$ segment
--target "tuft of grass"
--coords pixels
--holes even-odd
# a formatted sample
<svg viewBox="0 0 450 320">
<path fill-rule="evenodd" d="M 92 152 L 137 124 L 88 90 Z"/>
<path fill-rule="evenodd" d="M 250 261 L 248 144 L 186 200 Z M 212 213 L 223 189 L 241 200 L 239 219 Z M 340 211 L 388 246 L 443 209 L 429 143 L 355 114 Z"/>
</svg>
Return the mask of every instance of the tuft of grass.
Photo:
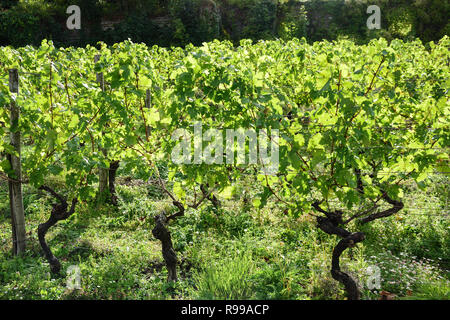
<svg viewBox="0 0 450 320">
<path fill-rule="evenodd" d="M 437 282 L 423 283 L 418 286 L 414 292 L 410 292 L 410 294 L 400 299 L 405 300 L 450 300 L 450 287 L 448 281 L 435 281 Z"/>
<path fill-rule="evenodd" d="M 252 287 L 249 276 L 253 271 L 252 257 L 245 254 L 236 254 L 206 266 L 202 269 L 194 273 L 193 279 L 194 286 L 198 289 L 195 294 L 197 299 L 237 300 L 249 299 L 252 294 Z"/>
</svg>

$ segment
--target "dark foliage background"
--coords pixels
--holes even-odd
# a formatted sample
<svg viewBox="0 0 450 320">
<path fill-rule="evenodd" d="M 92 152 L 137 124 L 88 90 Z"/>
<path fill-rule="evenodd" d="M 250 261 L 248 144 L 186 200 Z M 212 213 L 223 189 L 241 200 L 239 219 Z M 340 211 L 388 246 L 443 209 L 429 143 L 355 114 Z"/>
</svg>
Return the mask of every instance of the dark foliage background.
<svg viewBox="0 0 450 320">
<path fill-rule="evenodd" d="M 363 44 L 374 38 L 382 36 L 388 39 L 398 38 L 409 40 L 418 37 L 424 42 L 435 41 L 450 33 L 450 0 L 444 0 L 53 0 L 30 0 L 26 1 L 12 0 L 0 0 L 0 45 L 24 46 L 28 44 L 37 45 L 45 38 L 53 40 L 59 46 L 95 44 L 99 40 L 109 43 L 121 41 L 129 38 L 136 42 L 144 42 L 149 45 L 176 46 L 192 43 L 197 44 L 214 39 L 227 39 L 237 43 L 242 39 L 249 38 L 254 40 L 280 38 L 305 37 L 308 41 L 331 40 L 347 38 Z M 365 24 L 369 15 L 365 12 L 370 4 L 377 4 L 381 7 L 382 30 L 368 30 Z M 66 29 L 67 7 L 73 4 L 79 5 L 81 9 L 82 30 L 70 30 Z"/>
</svg>

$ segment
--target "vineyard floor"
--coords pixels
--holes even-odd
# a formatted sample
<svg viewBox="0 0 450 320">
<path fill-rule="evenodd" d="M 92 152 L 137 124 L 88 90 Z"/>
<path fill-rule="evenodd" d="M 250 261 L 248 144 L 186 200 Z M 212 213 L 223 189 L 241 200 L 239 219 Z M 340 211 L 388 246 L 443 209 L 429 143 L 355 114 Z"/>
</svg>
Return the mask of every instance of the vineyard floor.
<svg viewBox="0 0 450 320">
<path fill-rule="evenodd" d="M 249 181 L 239 182 L 237 196 L 231 199 L 221 199 L 220 210 L 209 205 L 197 210 L 188 210 L 185 216 L 175 221 L 169 226 L 179 262 L 178 271 L 179 281 L 174 284 L 166 282 L 167 272 L 162 259 L 160 244 L 152 235 L 155 214 L 171 206 L 157 186 L 122 176 L 118 180 L 119 207 L 83 203 L 77 209 L 76 213 L 50 230 L 47 236 L 50 247 L 62 263 L 61 276 L 52 276 L 37 239 L 37 226 L 48 218 L 53 199 L 25 185 L 24 198 L 29 249 L 25 256 L 18 258 L 11 255 L 11 228 L 7 198 L 8 186 L 3 182 L 0 188 L 0 299 L 291 299 L 345 299 L 345 294 L 342 286 L 330 276 L 330 253 L 337 240 L 316 229 L 314 218 L 306 213 L 298 219 L 285 215 L 275 202 L 260 211 L 251 206 L 252 193 L 256 192 Z M 366 241 L 344 253 L 342 266 L 359 280 L 364 299 L 378 299 L 387 292 L 394 294 L 394 299 L 450 299 L 450 233 L 448 201 L 450 197 L 448 176 L 436 175 L 434 187 L 424 193 L 412 181 L 405 197 L 405 207 L 399 214 L 365 227 Z M 67 290 L 67 269 L 73 265 L 78 266 L 81 272 L 81 289 Z M 65 183 L 55 178 L 46 183 L 60 189 Z M 375 280 L 374 266 L 380 270 L 379 287 Z"/>
</svg>

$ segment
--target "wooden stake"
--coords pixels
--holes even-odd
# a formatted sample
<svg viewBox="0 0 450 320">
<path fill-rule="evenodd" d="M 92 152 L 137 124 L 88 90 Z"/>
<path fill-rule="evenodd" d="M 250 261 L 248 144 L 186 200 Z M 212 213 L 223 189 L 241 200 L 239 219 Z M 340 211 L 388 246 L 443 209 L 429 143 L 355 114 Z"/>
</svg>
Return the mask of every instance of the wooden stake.
<svg viewBox="0 0 450 320">
<path fill-rule="evenodd" d="M 25 224 L 24 211 L 21 179 L 22 181 L 21 162 L 21 134 L 18 128 L 20 114 L 20 110 L 15 101 L 13 101 L 10 106 L 10 143 L 16 153 L 8 156 L 14 174 L 9 176 L 9 192 L 12 224 L 13 246 L 13 251 L 14 255 L 19 255 L 25 252 L 26 239 Z M 16 97 L 19 92 L 19 78 L 17 69 L 9 69 L 9 86 L 11 93 L 16 93 Z"/>
<path fill-rule="evenodd" d="M 151 93 L 150 89 L 148 89 L 146 90 L 146 94 L 145 107 L 148 109 L 152 108 L 151 107 Z M 151 130 L 151 129 L 150 125 L 146 124 L 146 133 L 147 141 Z"/>
<path fill-rule="evenodd" d="M 100 201 L 106 200 L 105 199 L 105 194 L 108 189 L 108 181 L 109 169 L 105 168 L 99 168 L 99 188 L 98 192 L 99 192 Z M 99 84 L 102 91 L 105 91 L 104 82 L 104 77 L 102 72 L 96 74 L 96 80 Z M 104 155 L 106 158 L 107 156 L 107 150 L 103 148 L 100 147 L 100 149 Z M 100 59 L 100 55 L 95 55 L 94 60 L 94 62 L 98 62 Z"/>
</svg>

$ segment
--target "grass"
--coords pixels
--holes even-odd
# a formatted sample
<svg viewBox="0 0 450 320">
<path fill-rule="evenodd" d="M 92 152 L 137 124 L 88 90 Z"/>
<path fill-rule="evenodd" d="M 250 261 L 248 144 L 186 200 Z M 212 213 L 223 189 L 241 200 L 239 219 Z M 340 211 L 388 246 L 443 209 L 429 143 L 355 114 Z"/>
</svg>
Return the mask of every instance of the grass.
<svg viewBox="0 0 450 320">
<path fill-rule="evenodd" d="M 169 226 L 180 263 L 178 268 L 179 280 L 176 284 L 166 282 L 167 273 L 162 260 L 160 244 L 152 235 L 153 216 L 164 209 L 171 210 L 170 203 L 157 188 L 120 177 L 118 189 L 120 202 L 118 208 L 107 206 L 101 207 L 85 203 L 81 204 L 73 216 L 52 228 L 47 236 L 51 248 L 62 264 L 62 275 L 56 276 L 49 274 L 49 266 L 42 254 L 36 235 L 37 226 L 48 218 L 52 201 L 48 196 L 25 186 L 24 195 L 28 241 L 28 251 L 23 257 L 13 257 L 11 253 L 11 232 L 6 184 L 0 184 L 0 299 L 345 299 L 345 294 L 341 285 L 332 279 L 329 272 L 331 252 L 338 240 L 318 230 L 311 216 L 304 215 L 297 219 L 283 214 L 282 209 L 275 202 L 260 211 L 248 205 L 248 200 L 238 197 L 228 200 L 222 199 L 223 207 L 218 210 L 209 205 L 198 210 L 189 210 Z M 358 278 L 364 299 L 379 299 L 381 290 L 395 294 L 397 299 L 449 299 L 450 241 L 447 200 L 449 195 L 448 177 L 437 177 L 435 187 L 425 192 L 411 184 L 409 192 L 405 195 L 405 209 L 397 216 L 376 222 L 363 228 L 367 237 L 363 244 L 344 252 L 341 264 L 343 269 Z M 67 286 L 68 268 L 74 265 L 81 271 L 81 289 L 69 290 Z M 380 287 L 369 289 L 368 285 L 374 281 L 369 266 L 380 273 Z M 252 184 L 242 183 L 242 193 L 251 196 Z M 56 185 L 61 182 L 54 178 L 49 183 Z"/>
</svg>

